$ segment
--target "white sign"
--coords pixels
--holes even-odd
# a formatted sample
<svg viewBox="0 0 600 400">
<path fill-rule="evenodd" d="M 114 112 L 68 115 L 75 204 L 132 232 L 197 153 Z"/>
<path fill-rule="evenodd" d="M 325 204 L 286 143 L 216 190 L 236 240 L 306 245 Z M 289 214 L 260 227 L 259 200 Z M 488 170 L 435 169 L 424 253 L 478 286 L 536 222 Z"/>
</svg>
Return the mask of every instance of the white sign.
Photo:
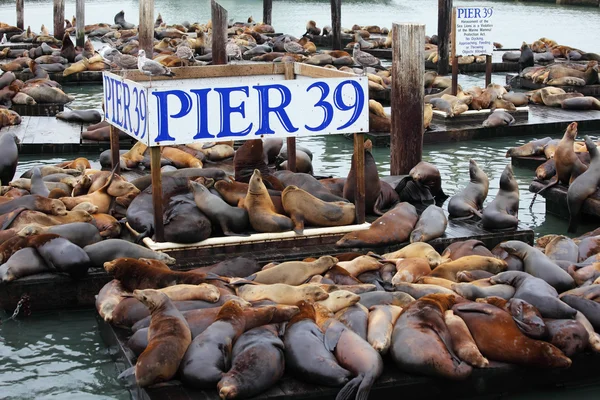
<svg viewBox="0 0 600 400">
<path fill-rule="evenodd" d="M 368 82 L 366 77 L 300 79 L 287 81 L 274 79 L 270 76 L 232 77 L 212 79 L 191 79 L 153 82 L 153 87 L 147 88 L 111 73 L 104 72 L 105 117 L 108 122 L 150 146 L 160 146 L 220 140 L 248 140 L 263 137 L 282 137 L 368 132 Z"/>
<path fill-rule="evenodd" d="M 487 55 L 492 55 L 493 49 L 493 41 L 492 37 L 493 31 L 493 18 L 494 10 L 490 7 L 455 7 L 456 18 L 455 31 L 455 37 L 456 45 L 454 43 L 456 56 Z"/>
</svg>

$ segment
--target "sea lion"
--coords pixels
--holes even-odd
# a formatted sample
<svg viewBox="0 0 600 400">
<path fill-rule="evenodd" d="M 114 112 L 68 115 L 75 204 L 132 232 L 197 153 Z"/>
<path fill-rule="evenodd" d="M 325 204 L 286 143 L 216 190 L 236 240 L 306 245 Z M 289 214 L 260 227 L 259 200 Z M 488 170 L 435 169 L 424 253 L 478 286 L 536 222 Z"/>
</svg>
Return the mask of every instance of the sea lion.
<svg viewBox="0 0 600 400">
<path fill-rule="evenodd" d="M 472 270 L 483 270 L 491 272 L 495 274 L 506 270 L 507 266 L 506 262 L 494 257 L 488 257 L 476 255 L 472 255 L 459 258 L 457 260 L 444 263 L 436 267 L 428 276 L 443 278 L 456 282 L 456 275 L 458 272 Z"/>
<path fill-rule="evenodd" d="M 359 302 L 365 307 L 369 308 L 375 305 L 392 305 L 404 307 L 415 299 L 410 295 L 406 293 L 398 291 L 394 292 L 374 291 L 376 292 L 369 292 L 360 294 L 360 298 Z"/>
<path fill-rule="evenodd" d="M 549 342 L 561 350 L 567 357 L 571 357 L 583 351 L 588 345 L 590 336 L 582 324 L 575 320 L 564 320 L 548 319 L 544 321 L 548 329 Z"/>
<path fill-rule="evenodd" d="M 225 260 L 210 266 L 196 268 L 189 271 L 194 272 L 201 272 L 206 273 L 211 272 L 219 276 L 232 277 L 248 276 L 261 270 L 261 268 L 257 261 L 254 259 L 243 257 L 238 257 Z"/>
<path fill-rule="evenodd" d="M 102 268 L 105 262 L 124 257 L 136 258 L 155 259 L 170 265 L 175 263 L 175 259 L 164 253 L 157 251 L 153 251 L 145 247 L 120 239 L 108 239 L 101 242 L 89 245 L 84 247 L 84 251 L 88 254 L 94 267 L 98 268 Z"/>
<path fill-rule="evenodd" d="M 166 146 L 161 148 L 161 156 L 170 161 L 171 161 L 174 166 L 178 168 L 202 168 L 203 164 L 199 159 L 181 150 L 171 147 Z"/>
<path fill-rule="evenodd" d="M 585 143 L 591 158 L 589 167 L 570 184 L 567 193 L 567 202 L 570 216 L 568 232 L 575 232 L 577 228 L 580 216 L 581 208 L 583 204 L 589 196 L 596 192 L 597 188 L 600 183 L 600 155 L 596 145 L 586 134 L 585 139 Z"/>
<path fill-rule="evenodd" d="M 545 247 L 544 253 L 550 260 L 557 261 L 566 261 L 572 263 L 577 263 L 579 259 L 579 252 L 578 245 L 571 239 L 562 235 L 558 235 L 552 239 Z"/>
<path fill-rule="evenodd" d="M 477 255 L 490 257 L 494 256 L 492 252 L 485 247 L 484 243 L 478 240 L 472 239 L 467 240 L 455 242 L 449 245 L 444 251 L 441 256 L 444 261 L 453 261 L 465 256 L 472 255 Z"/>
<path fill-rule="evenodd" d="M 429 244 L 421 242 L 412 243 L 394 252 L 385 254 L 382 257 L 385 259 L 414 258 L 427 258 L 431 267 L 434 268 L 442 263 L 442 259 L 439 253 Z"/>
<path fill-rule="evenodd" d="M 343 196 L 337 194 L 333 194 L 329 189 L 323 185 L 323 181 L 319 181 L 311 175 L 303 173 L 296 173 L 286 170 L 276 171 L 274 175 L 286 187 L 291 186 L 295 186 L 326 202 L 348 202 Z"/>
<path fill-rule="evenodd" d="M 225 235 L 233 235 L 243 233 L 247 230 L 249 224 L 248 213 L 245 209 L 231 206 L 224 201 L 219 197 L 213 194 L 203 185 L 194 181 L 189 181 L 188 185 L 194 196 L 194 200 L 199 209 L 211 220 L 213 224 L 219 226 Z"/>
<path fill-rule="evenodd" d="M 476 343 L 478 348 L 484 356 L 491 360 L 544 368 L 563 368 L 571 365 L 571 360 L 564 355 L 561 351 L 552 345 L 542 341 L 530 339 L 521 332 L 509 314 L 503 310 L 490 304 L 469 302 L 456 304 L 451 310 L 465 322 Z"/>
<path fill-rule="evenodd" d="M 49 215 L 64 216 L 68 214 L 64 203 L 56 199 L 49 199 L 42 196 L 34 195 L 25 195 L 4 203 L 0 205 L 0 214 L 6 214 L 16 209 L 21 208 L 34 211 L 38 211 Z"/>
<path fill-rule="evenodd" d="M 582 110 L 600 110 L 600 100 L 594 97 L 588 96 L 582 97 L 576 97 L 563 100 L 560 105 L 563 109 Z M 14 103 L 14 97 L 13 100 Z"/>
<path fill-rule="evenodd" d="M 372 347 L 382 355 L 386 355 L 391 344 L 391 337 L 394 326 L 403 309 L 400 307 L 392 305 L 376 305 L 369 308 L 367 340 Z"/>
<path fill-rule="evenodd" d="M 92 214 L 94 224 L 98 230 L 101 237 L 106 238 L 119 238 L 121 233 L 121 226 L 116 218 L 108 214 L 100 213 Z"/>
<path fill-rule="evenodd" d="M 68 211 L 63 215 L 52 216 L 37 211 L 25 210 L 21 208 L 22 212 L 18 213 L 19 214 L 5 223 L 4 229 L 8 228 L 21 229 L 26 226 L 33 223 L 43 226 L 52 226 L 61 225 L 66 223 L 79 222 L 89 222 L 93 219 L 90 214 L 82 210 Z"/>
<path fill-rule="evenodd" d="M 193 387 L 200 388 L 214 387 L 219 381 L 224 373 L 230 369 L 232 345 L 245 330 L 245 319 L 243 311 L 247 307 L 238 300 L 228 300 L 221 308 L 214 323 L 192 341 L 184 355 L 179 368 L 181 378 L 184 383 Z"/>
<path fill-rule="evenodd" d="M 17 251 L 4 263 L 0 267 L 0 282 L 8 282 L 27 276 L 50 271 L 44 260 L 33 247 L 26 247 Z"/>
<path fill-rule="evenodd" d="M 509 285 L 493 285 L 488 287 L 484 287 L 469 283 L 456 283 L 452 285 L 452 290 L 459 294 L 461 296 L 469 300 L 475 300 L 479 298 L 484 298 L 494 296 L 507 300 L 511 299 L 515 293 L 515 289 Z"/>
<path fill-rule="evenodd" d="M 325 179 L 322 179 L 318 182 L 336 196 L 343 198 L 343 188 L 346 182 L 346 178 L 329 178 Z"/>
<path fill-rule="evenodd" d="M 464 282 L 466 283 L 475 281 L 489 278 L 495 274 L 487 271 L 479 270 L 474 270 L 472 271 L 460 271 L 456 276 L 458 282 Z"/>
<path fill-rule="evenodd" d="M 423 284 L 419 283 L 417 284 L 401 282 L 394 285 L 394 290 L 408 294 L 415 299 L 419 299 L 430 294 L 457 294 L 450 289 L 434 284 Z"/>
<path fill-rule="evenodd" d="M 408 305 L 397 320 L 392 333 L 391 354 L 393 360 L 401 370 L 448 378 L 458 380 L 464 379 L 471 374 L 472 368 L 461 360 L 454 352 L 452 345 L 452 336 L 444 320 L 444 313 L 457 301 L 458 297 L 445 295 L 428 295 Z"/>
<path fill-rule="evenodd" d="M 261 172 L 257 169 L 255 169 L 250 181 L 247 195 L 244 202 L 244 207 L 248 212 L 250 223 L 255 230 L 259 232 L 280 232 L 290 230 L 294 227 L 291 219 L 283 215 L 276 213 L 274 206 L 266 187 L 263 182 Z"/>
<path fill-rule="evenodd" d="M 371 153 L 372 145 L 371 141 L 367 140 L 364 145 L 364 165 L 365 187 L 365 212 L 368 214 L 373 214 L 375 205 L 381 192 L 381 185 L 375 161 Z M 356 166 L 355 168 L 356 161 L 353 154 L 351 162 L 351 167 L 344 185 L 343 196 L 345 198 L 353 204 L 355 200 Z"/>
<path fill-rule="evenodd" d="M 500 178 L 500 187 L 494 200 L 485 207 L 482 213 L 482 219 L 483 227 L 487 229 L 507 229 L 516 228 L 518 224 L 519 190 L 518 184 L 514 176 L 511 164 L 507 164 Z"/>
<path fill-rule="evenodd" d="M 356 277 L 365 272 L 373 270 L 378 270 L 383 266 L 376 258 L 369 254 L 366 255 L 357 257 L 350 261 L 342 262 L 338 262 L 337 265 L 342 268 L 346 270 L 350 275 Z"/>
<path fill-rule="evenodd" d="M 559 300 L 557 291 L 551 286 L 541 279 L 532 276 L 527 273 L 518 271 L 507 271 L 490 278 L 491 283 L 496 284 L 507 284 L 513 286 L 516 290 L 514 296 L 517 299 L 522 299 L 538 309 L 544 318 L 566 319 L 574 318 L 575 310 Z"/>
<path fill-rule="evenodd" d="M 418 215 L 414 206 L 409 203 L 404 202 L 400 203 L 373 222 L 368 230 L 361 230 L 349 233 L 340 239 L 335 245 L 339 247 L 356 247 L 379 246 L 385 246 L 402 243 L 408 240 L 410 234 L 418 219 Z"/>
<path fill-rule="evenodd" d="M 311 262 L 294 261 L 284 262 L 266 270 L 260 271 L 248 277 L 247 279 L 259 283 L 266 284 L 281 283 L 294 286 L 300 285 L 306 282 L 314 275 L 318 275 L 323 274 L 332 267 L 338 263 L 338 259 L 330 256 L 321 256 L 318 260 Z"/>
<path fill-rule="evenodd" d="M 452 310 L 446 310 L 444 314 L 444 321 L 446 324 L 452 338 L 452 347 L 457 356 L 462 360 L 466 362 L 473 367 L 484 368 L 488 366 L 489 362 L 480 352 L 465 322 L 459 317 L 454 314 Z"/>
<path fill-rule="evenodd" d="M 469 169 L 470 181 L 465 188 L 450 198 L 448 205 L 448 211 L 451 218 L 456 217 L 462 218 L 476 215 L 480 218 L 482 218 L 483 203 L 487 197 L 489 186 L 489 180 L 484 171 L 480 169 L 476 162 L 472 158 L 469 161 Z"/>
<path fill-rule="evenodd" d="M 172 286 L 168 286 L 157 290 L 165 294 L 173 301 L 177 301 L 200 300 L 214 303 L 218 301 L 220 297 L 220 293 L 217 287 L 210 284 L 203 283 L 198 285 L 178 284 Z"/>
<path fill-rule="evenodd" d="M 343 323 L 348 328 L 364 340 L 367 340 L 367 331 L 369 310 L 361 304 L 354 304 L 335 312 L 334 318 Z M 330 308 L 329 311 L 334 312 Z"/>
<path fill-rule="evenodd" d="M 316 323 L 316 314 L 313 306 L 302 300 L 298 305 L 300 312 L 291 319 L 286 327 L 284 339 L 285 348 L 284 352 L 285 356 L 286 368 L 299 378 L 317 384 L 336 387 L 346 384 L 352 373 L 340 366 L 331 351 L 325 345 L 325 336 Z"/>
<path fill-rule="evenodd" d="M 355 376 L 339 392 L 337 398 L 340 400 L 349 400 L 353 395 L 356 390 L 356 399 L 367 399 L 372 386 L 377 378 L 383 373 L 383 361 L 380 354 L 376 351 L 363 339 L 339 321 L 331 317 L 329 311 L 325 310 L 318 305 L 315 305 L 316 321 L 318 326 L 324 334 L 325 346 L 329 351 L 332 351 L 335 357 L 341 366 L 351 372 Z"/>
<path fill-rule="evenodd" d="M 430 205 L 424 210 L 410 236 L 410 243 L 419 242 L 426 242 L 435 239 L 444 235 L 448 222 L 444 211 L 439 207 L 435 205 Z"/>
<path fill-rule="evenodd" d="M 482 127 L 487 128 L 491 128 L 512 125 L 515 121 L 514 117 L 509 113 L 502 108 L 496 107 L 493 112 L 491 112 L 487 119 L 482 123 Z M 509 110 L 510 110 L 510 106 L 507 106 Z M 495 105 L 498 100 L 496 100 Z"/>
<path fill-rule="evenodd" d="M 554 159 L 548 159 L 548 160 L 536 168 L 535 175 L 538 180 L 548 180 L 555 176 L 556 172 L 555 164 Z"/>
<path fill-rule="evenodd" d="M 198 285 L 212 278 L 218 278 L 217 275 L 178 271 L 171 271 L 165 264 L 160 261 L 151 259 L 143 260 L 122 257 L 104 263 L 104 269 L 112 276 L 116 279 L 120 280 L 124 288 L 132 291 L 136 289 L 157 289 L 178 284 L 187 284 Z"/>
<path fill-rule="evenodd" d="M 544 340 L 548 335 L 548 330 L 539 310 L 527 302 L 521 299 L 515 298 L 508 300 L 493 296 L 489 296 L 489 297 L 477 299 L 477 301 L 494 305 L 506 311 L 510 314 L 520 330 L 530 338 Z"/>
<path fill-rule="evenodd" d="M 267 325 L 249 330 L 240 336 L 235 343 L 231 353 L 232 361 L 230 370 L 224 374 L 218 383 L 219 396 L 223 399 L 235 399 L 239 397 L 251 397 L 260 393 L 271 387 L 283 376 L 285 364 L 283 352 L 284 345 L 279 336 L 275 325 Z"/>
<path fill-rule="evenodd" d="M 82 222 L 75 222 L 66 224 L 47 227 L 36 225 L 34 224 L 26 226 L 17 233 L 20 236 L 28 236 L 45 233 L 49 233 L 56 234 L 63 237 L 82 248 L 88 245 L 96 243 L 102 240 L 97 228 L 93 224 Z"/>
<path fill-rule="evenodd" d="M 72 110 L 62 111 L 56 114 L 56 118 L 62 120 L 69 122 L 86 123 L 98 123 L 102 121 L 102 115 L 99 111 L 90 109 L 91 110 Z"/>
<path fill-rule="evenodd" d="M 115 279 L 105 284 L 97 295 L 95 303 L 96 309 L 103 320 L 110 323 L 112 320 L 112 314 L 115 308 L 129 293 L 121 285 L 119 281 Z"/>
<path fill-rule="evenodd" d="M 266 164 L 271 164 L 275 163 L 277 155 L 279 154 L 283 146 L 283 138 L 263 138 L 263 148 L 264 160 Z"/>
<path fill-rule="evenodd" d="M 593 327 L 587 318 L 578 310 L 575 319 L 581 324 L 588 333 L 589 339 L 588 348 L 596 353 L 600 352 L 600 334 L 596 333 Z"/>
<path fill-rule="evenodd" d="M 568 295 L 563 295 L 559 298 L 571 309 L 576 310 L 580 312 L 587 318 L 594 328 L 595 332 L 600 330 L 600 303 L 595 301 L 571 294 L 566 294 Z"/>
<path fill-rule="evenodd" d="M 519 107 L 526 106 L 529 102 L 528 96 L 523 93 L 510 92 L 505 94 L 504 94 L 502 98 L 514 104 L 514 106 Z"/>
<path fill-rule="evenodd" d="M 291 185 L 286 187 L 282 193 L 281 197 L 283 207 L 294 223 L 294 231 L 298 234 L 303 234 L 305 221 L 308 225 L 317 226 L 338 226 L 349 225 L 353 223 L 355 219 L 355 208 L 354 204 L 346 202 L 326 202 L 295 186 Z"/>
<path fill-rule="evenodd" d="M 510 148 L 506 153 L 506 157 L 523 157 L 530 156 L 539 155 L 543 154 L 544 146 L 552 140 L 551 136 L 540 139 L 531 141 L 521 146 L 517 147 Z"/>
<path fill-rule="evenodd" d="M 252 301 L 269 300 L 281 304 L 294 305 L 301 301 L 318 301 L 327 299 L 330 295 L 318 285 L 309 284 L 297 286 L 293 286 L 282 284 L 272 284 L 270 285 L 245 285 L 238 288 L 237 291 L 239 297 L 247 301 Z"/>
<path fill-rule="evenodd" d="M 442 188 L 441 177 L 439 170 L 435 165 L 424 161 L 421 161 L 410 170 L 409 174 L 413 181 L 417 182 L 424 186 L 426 186 L 434 197 L 447 197 L 444 193 Z"/>
<path fill-rule="evenodd" d="M 416 283 L 422 276 L 426 276 L 431 272 L 431 268 L 427 259 L 425 258 L 407 258 L 403 259 L 399 259 L 396 263 L 396 269 L 397 271 L 390 282 L 394 285 L 401 282 Z"/>
<path fill-rule="evenodd" d="M 309 155 L 303 151 L 297 148 L 296 155 L 296 171 L 301 172 L 299 173 L 313 174 L 313 170 L 312 161 Z M 277 167 L 283 169 L 288 169 L 288 160 L 281 162 Z"/>
<path fill-rule="evenodd" d="M 328 309 L 330 311 L 334 313 L 347 308 L 359 302 L 360 300 L 360 296 L 347 290 L 338 290 L 331 291 L 327 299 L 318 301 L 317 303 Z"/>
<path fill-rule="evenodd" d="M 0 182 L 6 186 L 13 178 L 16 171 L 19 156 L 17 144 L 20 142 L 13 130 L 8 132 L 4 132 L 0 137 Z"/>
<path fill-rule="evenodd" d="M 148 340 L 149 344 L 145 351 L 138 357 L 135 368 L 136 383 L 141 387 L 172 379 L 175 375 L 182 359 L 191 342 L 191 335 L 189 327 L 182 315 L 175 307 L 167 295 L 151 289 L 134 291 L 134 297 L 147 306 L 152 314 L 152 318 L 148 332 Z"/>
<path fill-rule="evenodd" d="M 248 183 L 252 175 L 254 170 L 258 169 L 266 181 L 265 185 L 269 186 L 270 189 L 283 190 L 283 187 L 279 181 L 273 176 L 271 174 L 264 161 L 263 150 L 263 143 L 261 139 L 246 140 L 243 145 L 236 150 L 233 161 L 235 174 L 235 181 L 239 182 Z"/>
<path fill-rule="evenodd" d="M 542 279 L 560 292 L 567 290 L 574 287 L 574 282 L 572 277 L 565 271 L 557 265 L 539 250 L 523 242 L 511 240 L 501 243 L 500 247 L 510 254 L 517 256 L 523 261 L 524 271 L 533 276 Z"/>
<path fill-rule="evenodd" d="M 526 68 L 534 66 L 534 56 L 533 52 L 527 43 L 523 42 L 520 49 L 521 51 L 518 62 L 519 66 L 519 72 L 521 72 Z"/>
</svg>

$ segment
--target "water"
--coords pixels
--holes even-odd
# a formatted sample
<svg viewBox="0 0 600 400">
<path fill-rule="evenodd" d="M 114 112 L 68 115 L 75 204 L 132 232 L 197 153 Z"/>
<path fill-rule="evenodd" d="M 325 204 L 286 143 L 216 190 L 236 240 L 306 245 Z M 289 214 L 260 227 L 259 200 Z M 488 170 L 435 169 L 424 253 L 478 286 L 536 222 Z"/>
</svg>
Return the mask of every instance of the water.
<svg viewBox="0 0 600 400">
<path fill-rule="evenodd" d="M 0 325 L 0 399 L 42 399 L 51 397 L 81 399 L 128 399 L 128 393 L 116 379 L 116 370 L 98 333 L 93 309 L 42 314 L 16 321 L 9 321 Z M 478 5 L 494 7 L 499 20 L 496 40 L 508 47 L 518 47 L 523 40 L 530 42 L 542 36 L 588 51 L 600 52 L 600 45 L 595 34 L 600 18 L 600 9 L 585 7 L 563 7 L 552 4 L 535 4 L 481 1 Z M 496 194 L 500 174 L 509 160 L 503 157 L 509 147 L 522 144 L 534 138 L 504 138 L 425 146 L 423 159 L 437 165 L 442 174 L 444 191 L 451 196 L 468 182 L 468 160 L 473 157 L 490 177 L 490 199 Z M 437 21 L 437 0 L 374 1 L 366 2 L 343 0 L 342 23 L 347 28 L 353 24 L 391 26 L 392 22 L 425 22 L 428 36 L 435 33 Z M 329 24 L 330 10 L 328 1 L 274 1 L 273 20 L 276 30 L 301 35 L 307 19 L 312 18 L 321 26 Z M 315 174 L 341 176 L 347 175 L 352 151 L 352 142 L 340 136 L 300 139 L 299 144 L 309 147 L 315 156 L 314 166 Z M 519 217 L 523 224 L 533 228 L 537 235 L 566 232 L 566 222 L 545 214 L 544 200 L 540 198 L 530 211 L 529 206 L 532 195 L 527 190 L 534 171 L 515 167 L 514 172 L 519 183 L 521 198 Z M 155 0 L 156 9 L 167 22 L 181 22 L 184 17 L 190 21 L 206 21 L 210 18 L 209 1 L 185 0 Z M 109 22 L 118 10 L 123 9 L 128 20 L 137 23 L 138 1 L 88 0 L 86 4 L 86 23 Z M 25 23 L 37 30 L 41 24 L 52 25 L 52 3 L 47 0 L 26 0 L 25 5 Z M 228 9 L 230 18 L 243 21 L 251 14 L 258 20 L 262 14 L 262 2 L 258 0 L 222 0 L 221 4 Z M 72 108 L 98 108 L 101 100 L 99 86 L 65 87 L 65 91 L 76 96 Z M 600 387 L 552 393 L 541 392 L 513 397 L 520 399 L 543 399 L 598 398 Z M 38 164 L 55 164 L 78 155 L 63 155 L 42 160 L 33 156 L 21 158 L 17 174 L 21 173 Z M 373 153 L 381 175 L 389 174 L 389 148 L 375 148 Z M 16 18 L 14 0 L 0 0 L 0 21 L 14 23 Z M 459 75 L 459 83 L 466 87 L 483 84 L 484 74 Z M 75 14 L 74 0 L 66 4 L 66 17 Z M 98 167 L 98 155 L 88 155 L 93 167 Z M 504 74 L 494 74 L 493 82 L 504 83 Z M 547 136 L 560 137 L 563 132 L 546 132 Z M 456 1 L 455 5 L 471 5 L 468 1 Z M 596 227 L 583 225 L 580 233 Z M 9 316 L 0 311 L 0 321 Z M 596 139 L 600 132 L 592 132 Z"/>
</svg>

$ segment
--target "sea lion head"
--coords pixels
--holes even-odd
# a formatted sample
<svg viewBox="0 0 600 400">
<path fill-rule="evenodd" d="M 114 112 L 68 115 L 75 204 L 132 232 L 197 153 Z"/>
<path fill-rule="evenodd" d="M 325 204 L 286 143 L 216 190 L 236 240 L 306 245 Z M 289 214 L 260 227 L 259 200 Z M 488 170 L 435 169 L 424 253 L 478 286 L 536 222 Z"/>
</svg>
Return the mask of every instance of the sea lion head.
<svg viewBox="0 0 600 400">
<path fill-rule="evenodd" d="M 518 191 L 518 184 L 514 178 L 514 174 L 513 172 L 512 165 L 508 164 L 505 168 L 500 178 L 500 188 L 507 191 Z"/>
<path fill-rule="evenodd" d="M 149 308 L 151 312 L 165 303 L 169 300 L 168 296 L 160 291 L 152 289 L 146 289 L 142 290 L 136 289 L 133 294 L 136 299 L 141 302 Z"/>
<path fill-rule="evenodd" d="M 261 172 L 257 169 L 255 169 L 250 179 L 249 183 L 248 192 L 254 194 L 262 193 L 262 192 L 266 191 L 266 187 L 263 182 Z"/>
<path fill-rule="evenodd" d="M 188 187 L 190 190 L 194 195 L 199 194 L 203 195 L 208 192 L 208 189 L 202 184 L 198 182 L 191 180 L 189 181 L 188 182 Z"/>
<path fill-rule="evenodd" d="M 244 311 L 248 306 L 248 302 L 241 299 L 236 298 L 232 298 L 224 303 L 216 318 L 217 321 L 222 320 L 233 321 L 245 324 L 244 315 Z"/>
<path fill-rule="evenodd" d="M 31 236 L 40 234 L 44 232 L 44 228 L 38 225 L 33 224 L 29 224 L 22 228 L 17 234 L 18 236 L 23 237 Z"/>
<path fill-rule="evenodd" d="M 578 123 L 576 122 L 572 122 L 567 128 L 563 137 L 572 140 L 574 140 L 575 139 L 577 135 L 577 131 Z"/>
<path fill-rule="evenodd" d="M 0 267 L 0 282 L 9 282 L 15 280 L 16 278 L 12 272 L 10 267 L 3 265 L 1 266 Z"/>
<path fill-rule="evenodd" d="M 327 299 L 329 296 L 329 294 L 319 286 L 310 284 L 312 285 L 303 285 L 303 290 L 304 296 L 306 300 L 315 301 L 319 301 Z"/>
<path fill-rule="evenodd" d="M 67 210 L 65 204 L 61 201 L 57 199 L 51 199 L 51 214 L 53 215 L 62 216 L 67 215 Z"/>
<path fill-rule="evenodd" d="M 132 194 L 136 196 L 140 193 L 140 190 L 131 183 L 123 180 L 113 180 L 110 184 L 107 189 L 107 193 L 111 196 L 116 197 L 126 196 L 127 195 Z"/>
<path fill-rule="evenodd" d="M 323 307 L 327 307 L 328 311 L 335 312 L 355 304 L 360 301 L 360 296 L 352 292 L 345 290 L 335 290 L 329 294 L 329 298 L 327 300 L 328 305 L 322 305 Z"/>
<path fill-rule="evenodd" d="M 303 300 L 296 304 L 299 311 L 292 317 L 288 323 L 288 328 L 293 324 L 302 320 L 307 319 L 314 321 L 316 320 L 315 310 L 312 302 Z"/>
<path fill-rule="evenodd" d="M 330 268 L 337 264 L 339 260 L 336 258 L 332 256 L 323 256 L 316 260 L 316 263 L 319 265 L 328 265 L 331 267 Z"/>
<path fill-rule="evenodd" d="M 114 274 L 119 267 L 123 265 L 137 264 L 140 262 L 136 259 L 130 258 L 121 257 L 123 258 L 118 258 L 111 261 L 108 261 L 103 264 L 103 266 L 106 272 L 110 274 Z"/>
</svg>

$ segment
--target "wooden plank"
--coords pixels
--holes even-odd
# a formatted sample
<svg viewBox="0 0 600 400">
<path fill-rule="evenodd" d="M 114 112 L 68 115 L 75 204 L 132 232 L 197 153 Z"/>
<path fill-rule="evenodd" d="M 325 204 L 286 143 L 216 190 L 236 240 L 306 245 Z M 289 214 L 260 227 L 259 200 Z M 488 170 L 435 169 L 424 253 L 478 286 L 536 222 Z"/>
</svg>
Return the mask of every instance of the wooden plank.
<svg viewBox="0 0 600 400">
<path fill-rule="evenodd" d="M 228 22 L 227 18 L 228 14 L 226 10 L 218 3 L 215 0 L 211 0 L 211 18 L 213 30 L 212 33 L 212 61 L 213 65 L 222 65 L 227 64 L 226 44 L 227 40 L 227 26 Z"/>
<path fill-rule="evenodd" d="M 120 155 L 119 130 L 114 126 L 110 124 L 110 139 L 111 159 L 111 163 L 112 169 L 116 174 L 120 174 Z"/>
<path fill-rule="evenodd" d="M 164 235 L 162 193 L 161 170 L 160 160 L 161 158 L 161 147 L 151 147 L 151 164 L 152 186 L 152 197 L 154 217 L 154 223 L 155 237 L 157 242 L 164 242 Z"/>
<path fill-rule="evenodd" d="M 263 62 L 246 63 L 223 65 L 215 65 L 195 67 L 182 67 L 170 68 L 176 75 L 178 79 L 188 79 L 211 78 L 238 76 L 273 75 L 284 74 L 284 67 L 282 64 Z M 127 78 L 137 82 L 150 80 L 150 78 L 136 70 L 127 70 Z M 168 77 L 159 76 L 152 77 L 152 81 L 167 80 L 172 80 Z M 121 71 L 110 71 L 118 75 L 124 76 L 125 72 Z"/>
<path fill-rule="evenodd" d="M 16 0 L 16 16 L 17 14 L 16 22 L 16 26 L 21 29 L 24 29 L 24 0 Z"/>
<path fill-rule="evenodd" d="M 64 35 L 64 19 L 65 0 L 54 0 L 53 5 L 53 12 L 54 30 L 53 34 L 56 39 L 62 40 Z"/>
<path fill-rule="evenodd" d="M 342 50 L 341 29 L 341 4 L 342 0 L 330 0 L 331 8 L 331 25 L 332 29 L 331 36 L 331 46 L 333 50 Z"/>
<path fill-rule="evenodd" d="M 296 172 L 296 137 L 289 137 L 286 139 L 287 149 L 287 153 L 288 157 L 287 162 L 287 169 L 292 172 Z M 295 76 L 293 63 L 286 62 L 284 66 L 285 70 L 284 75 L 286 80 L 292 80 L 296 79 Z"/>
<path fill-rule="evenodd" d="M 76 0 L 76 46 L 83 48 L 85 40 L 85 0 Z"/>
<path fill-rule="evenodd" d="M 332 69 L 301 63 L 294 63 L 294 74 L 314 78 L 326 78 L 355 77 L 356 75 L 354 74 Z"/>
<path fill-rule="evenodd" d="M 145 51 L 147 57 L 151 59 L 153 58 L 154 34 L 154 0 L 140 0 L 138 33 L 139 41 L 139 47 Z M 132 79 L 136 81 L 139 79 Z"/>
<path fill-rule="evenodd" d="M 438 29 L 437 33 L 438 37 L 438 55 L 439 57 L 437 67 L 438 75 L 448 75 L 450 36 L 451 32 L 453 3 L 452 0 L 438 0 Z"/>
</svg>

